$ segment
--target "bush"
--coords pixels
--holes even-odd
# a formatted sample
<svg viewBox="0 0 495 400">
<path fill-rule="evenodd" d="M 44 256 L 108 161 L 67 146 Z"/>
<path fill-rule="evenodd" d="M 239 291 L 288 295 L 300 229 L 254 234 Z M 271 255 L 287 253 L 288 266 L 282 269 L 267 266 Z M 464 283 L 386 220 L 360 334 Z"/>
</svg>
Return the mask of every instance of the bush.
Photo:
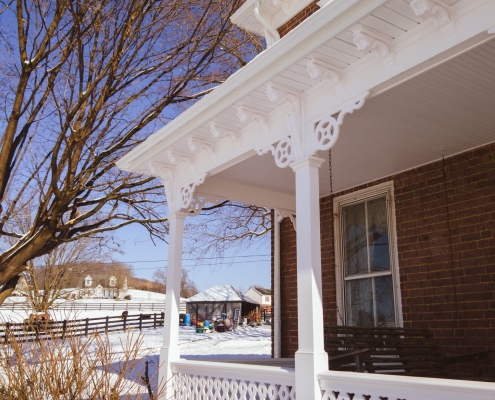
<svg viewBox="0 0 495 400">
<path fill-rule="evenodd" d="M 141 350 L 144 337 L 129 332 L 121 343 L 122 351 L 113 349 L 108 335 L 95 333 L 86 338 L 67 335 L 64 339 L 54 339 L 42 337 L 32 342 L 23 342 L 12 333 L 6 334 L 7 338 L 0 338 L 0 399 L 17 399 L 21 400 L 44 399 L 62 399 L 66 400 L 93 399 L 111 400 L 130 399 L 157 399 L 165 387 L 156 389 L 154 395 L 148 376 L 137 371 L 145 372 L 145 362 L 137 356 L 143 357 Z M 148 362 L 146 362 L 146 372 L 148 368 Z"/>
<path fill-rule="evenodd" d="M 125 297 L 124 295 L 124 300 L 131 300 L 131 295 L 126 295 Z"/>
</svg>

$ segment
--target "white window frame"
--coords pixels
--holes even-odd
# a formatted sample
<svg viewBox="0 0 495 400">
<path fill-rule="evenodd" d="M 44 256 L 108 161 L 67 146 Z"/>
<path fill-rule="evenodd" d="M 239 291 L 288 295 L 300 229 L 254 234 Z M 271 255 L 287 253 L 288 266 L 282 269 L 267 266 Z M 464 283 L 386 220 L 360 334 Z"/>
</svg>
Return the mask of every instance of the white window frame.
<svg viewBox="0 0 495 400">
<path fill-rule="evenodd" d="M 336 290 L 337 310 L 337 325 L 345 325 L 345 310 L 343 260 L 342 253 L 343 249 L 341 239 L 341 211 L 342 207 L 385 195 L 388 200 L 388 214 L 390 237 L 390 248 L 392 252 L 390 259 L 391 265 L 391 272 L 394 291 L 395 312 L 396 324 L 397 327 L 403 327 L 402 303 L 401 298 L 398 254 L 395 212 L 394 189 L 393 181 L 389 181 L 371 187 L 333 198 L 334 222 L 334 235 Z"/>
</svg>

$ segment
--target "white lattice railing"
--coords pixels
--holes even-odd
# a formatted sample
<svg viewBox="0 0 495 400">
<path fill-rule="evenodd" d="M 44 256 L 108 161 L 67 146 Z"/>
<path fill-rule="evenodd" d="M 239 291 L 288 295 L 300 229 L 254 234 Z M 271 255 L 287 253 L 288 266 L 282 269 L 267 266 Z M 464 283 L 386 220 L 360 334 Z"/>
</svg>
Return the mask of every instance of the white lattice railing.
<svg viewBox="0 0 495 400">
<path fill-rule="evenodd" d="M 295 400 L 294 380 L 295 381 L 294 369 L 277 367 L 223 363 L 202 361 L 182 360 L 170 364 L 175 375 L 174 380 L 175 400 L 281 400 Z"/>
<path fill-rule="evenodd" d="M 426 378 L 360 373 L 330 371 L 318 375 L 319 380 L 322 391 L 322 400 L 469 400 L 495 400 L 495 383 L 446 379 Z"/>
</svg>

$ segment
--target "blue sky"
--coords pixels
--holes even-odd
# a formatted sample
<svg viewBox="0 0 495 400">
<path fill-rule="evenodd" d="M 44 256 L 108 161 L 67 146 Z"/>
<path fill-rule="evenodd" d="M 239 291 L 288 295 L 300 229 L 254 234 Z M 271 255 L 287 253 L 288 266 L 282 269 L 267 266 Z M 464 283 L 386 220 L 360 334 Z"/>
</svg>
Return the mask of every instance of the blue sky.
<svg viewBox="0 0 495 400">
<path fill-rule="evenodd" d="M 201 291 L 218 284 L 230 284 L 236 288 L 247 291 L 251 285 L 259 285 L 270 288 L 270 245 L 268 240 L 263 244 L 236 254 L 228 254 L 228 257 L 221 259 L 209 259 L 199 263 L 184 256 L 183 267 L 189 271 L 189 277 L 193 280 L 197 287 Z M 150 239 L 147 231 L 139 225 L 131 225 L 117 231 L 117 236 L 122 240 L 121 249 L 123 254 L 114 253 L 114 259 L 129 264 L 133 266 L 137 276 L 151 280 L 155 270 L 166 266 L 168 254 L 167 244 L 162 241 L 153 243 Z"/>
</svg>

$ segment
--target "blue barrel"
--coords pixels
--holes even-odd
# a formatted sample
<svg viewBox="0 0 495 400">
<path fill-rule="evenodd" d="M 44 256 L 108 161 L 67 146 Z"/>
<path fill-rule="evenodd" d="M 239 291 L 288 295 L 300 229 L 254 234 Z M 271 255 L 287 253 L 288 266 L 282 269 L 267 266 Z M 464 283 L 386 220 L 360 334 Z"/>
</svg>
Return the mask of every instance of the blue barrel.
<svg viewBox="0 0 495 400">
<path fill-rule="evenodd" d="M 190 314 L 185 314 L 184 321 L 184 323 L 186 326 L 190 326 L 191 324 L 191 318 Z"/>
<path fill-rule="evenodd" d="M 203 325 L 205 328 L 209 326 L 210 325 L 210 321 L 206 320 L 205 320 Z"/>
</svg>

